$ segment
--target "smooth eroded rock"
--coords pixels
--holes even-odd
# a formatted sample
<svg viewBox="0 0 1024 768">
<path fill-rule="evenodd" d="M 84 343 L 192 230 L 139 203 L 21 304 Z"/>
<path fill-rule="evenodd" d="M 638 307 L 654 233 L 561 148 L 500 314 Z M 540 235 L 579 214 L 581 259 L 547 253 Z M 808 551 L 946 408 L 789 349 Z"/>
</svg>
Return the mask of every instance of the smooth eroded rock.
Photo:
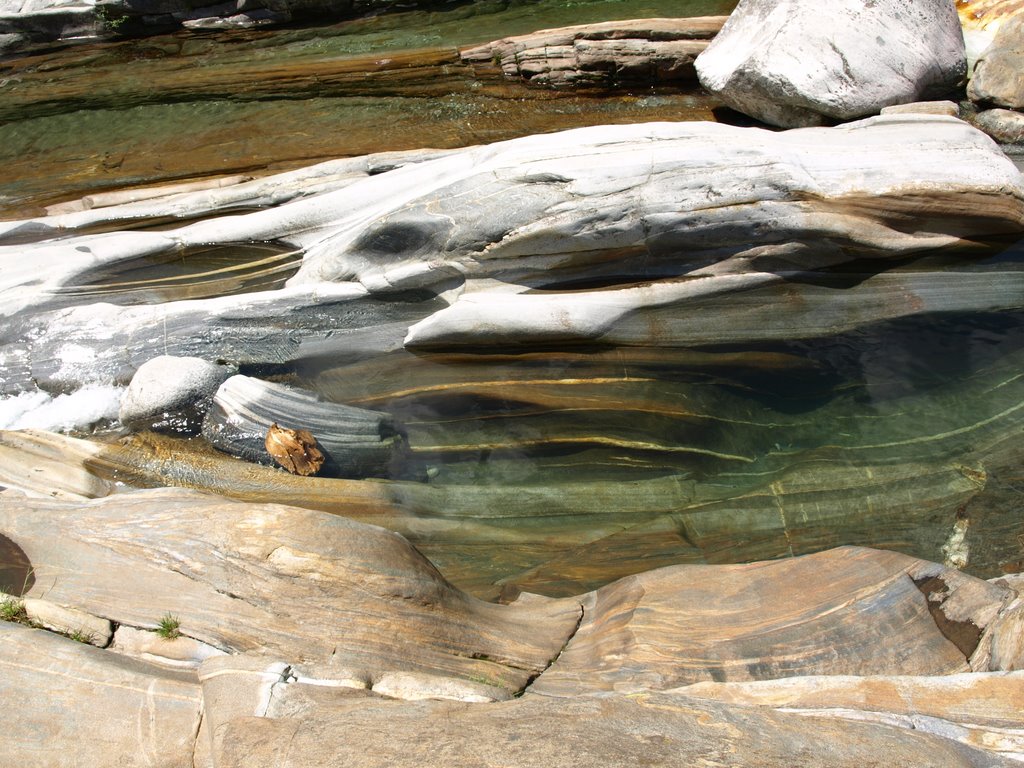
<svg viewBox="0 0 1024 768">
<path fill-rule="evenodd" d="M 845 676 L 792 678 L 781 680 L 735 683 L 699 683 L 676 690 L 680 694 L 738 705 L 766 707 L 815 717 L 812 726 L 822 718 L 838 718 L 884 723 L 924 733 L 931 733 L 1016 760 L 1024 759 L 1024 674 L 979 674 L 975 673 L 932 677 L 853 677 Z"/>
<path fill-rule="evenodd" d="M 328 514 L 278 505 L 244 504 L 184 490 L 159 489 L 126 494 L 78 505 L 0 497 L 0 531 L 25 553 L 36 579 L 26 596 L 46 595 L 46 599 L 110 618 L 118 624 L 155 630 L 166 613 L 180 620 L 180 633 L 226 652 L 257 651 L 297 661 L 318 661 L 335 668 L 355 669 L 372 678 L 391 672 L 412 672 L 470 680 L 477 678 L 515 693 L 556 656 L 580 618 L 577 600 L 547 600 L 517 607 L 484 603 L 452 587 L 433 566 L 397 534 Z"/>
<path fill-rule="evenodd" d="M 157 765 L 167 768 L 193 768 L 193 751 L 202 713 L 202 696 L 195 674 L 168 670 L 41 630 L 0 621 L 0 687 L 6 732 L 2 760 L 10 766 L 54 766 L 85 765 L 108 768 L 146 768 Z"/>
<path fill-rule="evenodd" d="M 925 766 L 932 768 L 977 768 L 1008 765 L 993 756 L 943 738 L 874 724 L 832 719 L 809 721 L 804 717 L 674 695 L 656 694 L 589 696 L 561 699 L 528 694 L 514 701 L 485 705 L 450 702 L 399 702 L 376 699 L 365 693 L 326 696 L 320 693 L 289 712 L 285 705 L 277 718 L 236 717 L 224 725 L 218 758 L 219 768 L 276 768 L 295 763 L 314 768 L 345 764 L 362 768 L 420 766 L 443 753 L 445 764 L 457 768 L 540 768 L 544 766 L 591 766 L 603 768 L 644 763 L 657 766 L 698 765 L 727 765 L 739 768 L 790 768 L 795 765 L 827 765 L 842 768 Z M 300 695 L 293 686 L 279 686 L 274 694 L 286 697 Z"/>
</svg>

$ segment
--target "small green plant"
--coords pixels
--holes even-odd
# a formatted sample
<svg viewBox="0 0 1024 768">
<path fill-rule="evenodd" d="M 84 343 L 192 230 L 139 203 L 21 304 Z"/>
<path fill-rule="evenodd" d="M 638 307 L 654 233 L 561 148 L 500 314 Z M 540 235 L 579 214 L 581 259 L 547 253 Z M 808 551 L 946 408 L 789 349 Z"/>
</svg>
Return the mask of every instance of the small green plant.
<svg viewBox="0 0 1024 768">
<path fill-rule="evenodd" d="M 0 620 L 27 624 L 28 620 L 23 601 L 9 596 L 4 596 L 0 602 Z"/>
<path fill-rule="evenodd" d="M 180 622 L 177 617 L 168 613 L 161 618 L 156 631 L 159 636 L 167 640 L 173 640 L 180 637 Z"/>
</svg>

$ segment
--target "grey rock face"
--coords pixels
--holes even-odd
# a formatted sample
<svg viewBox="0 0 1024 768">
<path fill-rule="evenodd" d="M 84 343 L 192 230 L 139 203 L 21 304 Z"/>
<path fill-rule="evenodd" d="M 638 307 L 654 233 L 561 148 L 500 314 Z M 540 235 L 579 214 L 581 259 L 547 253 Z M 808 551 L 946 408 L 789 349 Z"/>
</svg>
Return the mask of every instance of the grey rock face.
<svg viewBox="0 0 1024 768">
<path fill-rule="evenodd" d="M 978 113 L 974 118 L 974 124 L 999 142 L 1005 144 L 1019 144 L 1024 143 L 1024 113 L 1006 109 L 991 109 Z"/>
<path fill-rule="evenodd" d="M 461 343 L 600 337 L 641 307 L 670 307 L 732 293 L 724 305 L 732 314 L 744 290 L 781 280 L 783 270 L 828 267 L 858 257 L 897 258 L 932 248 L 957 247 L 965 238 L 1018 231 L 1024 226 L 1024 189 L 1019 172 L 984 134 L 949 116 L 888 115 L 834 128 L 782 133 L 705 123 L 662 123 L 587 128 L 470 148 L 359 179 L 344 186 L 246 215 L 224 215 L 164 232 L 119 232 L 0 247 L 10 266 L 0 275 L 1 313 L 19 318 L 0 331 L 6 362 L 0 389 L 19 392 L 30 381 L 66 387 L 85 374 L 123 380 L 157 352 L 249 363 L 282 364 L 319 354 L 361 359 L 409 345 L 435 345 L 459 337 Z M 52 310 L 52 297 L 84 271 L 194 244 L 277 240 L 304 251 L 302 266 L 286 288 L 261 293 L 126 307 L 99 303 Z M 616 279 L 639 274 L 656 282 L 609 291 L 575 292 L 556 301 L 527 290 L 556 288 L 574 280 Z M 79 213 L 20 222 L 45 233 Z M 203 192 L 174 201 L 175 210 L 205 209 Z M 93 224 L 121 213 L 121 205 L 90 213 Z M 83 371 L 63 363 L 72 353 L 90 362 Z M 910 312 L 914 304 L 888 301 L 886 311 Z M 785 323 L 785 335 L 806 337 L 809 329 Z M 977 294 L 959 290 L 948 295 L 963 304 Z M 273 180 L 261 180 L 263 196 L 271 196 Z M 867 314 L 854 312 L 855 324 L 872 321 Z M 733 329 L 733 322 L 724 320 L 710 330 Z M 679 320 L 700 319 L 686 311 Z"/>
<path fill-rule="evenodd" d="M 981 56 L 976 65 L 973 76 L 968 86 L 968 95 L 973 101 L 1014 109 L 1024 109 L 1024 14 L 1019 14 L 1006 20 L 999 28 L 990 46 Z"/>
<path fill-rule="evenodd" d="M 967 73 L 961 26 L 952 0 L 880 0 L 868 4 L 858 0 L 836 0 L 812 4 L 791 0 L 742 0 L 721 31 L 695 63 L 700 82 L 731 107 L 770 124 L 786 127 L 818 125 L 829 119 L 845 120 L 877 113 L 884 106 L 936 97 L 955 87 Z"/>
<path fill-rule="evenodd" d="M 177 357 L 164 355 L 152 359 L 140 366 L 122 398 L 119 418 L 122 423 L 133 426 L 146 426 L 160 430 L 193 432 L 197 430 L 216 390 L 233 372 L 232 368 L 193 357 Z"/>
</svg>

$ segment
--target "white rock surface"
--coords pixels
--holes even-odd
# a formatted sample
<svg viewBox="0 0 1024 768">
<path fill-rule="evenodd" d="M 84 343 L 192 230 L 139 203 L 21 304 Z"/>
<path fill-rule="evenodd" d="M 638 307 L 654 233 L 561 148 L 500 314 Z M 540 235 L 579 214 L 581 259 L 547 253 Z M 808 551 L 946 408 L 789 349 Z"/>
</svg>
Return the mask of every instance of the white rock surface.
<svg viewBox="0 0 1024 768">
<path fill-rule="evenodd" d="M 798 0 L 741 0 L 721 32 L 695 62 L 700 83 L 731 107 L 767 123 L 785 127 L 819 125 L 828 119 L 845 120 L 877 113 L 883 106 L 920 100 L 952 90 L 966 74 L 966 58 L 961 28 L 953 0 L 829 0 L 812 4 Z"/>
</svg>

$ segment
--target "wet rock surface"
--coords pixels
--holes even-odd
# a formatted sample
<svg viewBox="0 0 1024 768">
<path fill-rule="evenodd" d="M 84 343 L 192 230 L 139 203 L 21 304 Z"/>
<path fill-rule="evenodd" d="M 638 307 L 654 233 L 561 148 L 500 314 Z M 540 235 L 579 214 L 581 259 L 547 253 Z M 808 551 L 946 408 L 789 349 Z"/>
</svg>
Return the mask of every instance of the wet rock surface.
<svg viewBox="0 0 1024 768">
<path fill-rule="evenodd" d="M 218 387 L 232 374 L 232 369 L 197 358 L 160 356 L 140 365 L 121 400 L 119 418 L 122 423 L 136 427 L 164 429 L 192 433 L 197 431 Z"/>
<path fill-rule="evenodd" d="M 314 469 L 296 472 L 303 475 L 323 473 L 329 476 L 357 478 L 389 475 L 392 465 L 400 461 L 404 443 L 390 414 L 325 402 L 311 393 L 245 376 L 234 376 L 223 383 L 213 397 L 213 404 L 203 423 L 203 435 L 214 447 L 249 461 L 289 468 L 288 463 L 282 460 L 281 451 L 271 451 L 273 427 L 291 431 L 293 446 L 296 427 L 307 433 L 306 442 L 314 441 L 313 448 L 321 454 Z M 275 447 L 286 448 L 280 437 Z"/>
</svg>

